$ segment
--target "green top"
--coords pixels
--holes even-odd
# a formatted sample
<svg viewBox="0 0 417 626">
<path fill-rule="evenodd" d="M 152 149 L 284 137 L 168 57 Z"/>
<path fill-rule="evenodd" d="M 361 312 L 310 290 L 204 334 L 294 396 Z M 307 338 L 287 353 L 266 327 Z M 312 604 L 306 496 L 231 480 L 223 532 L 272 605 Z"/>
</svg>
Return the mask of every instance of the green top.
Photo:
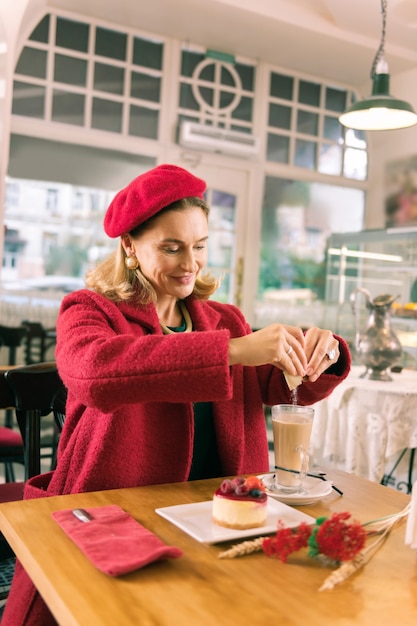
<svg viewBox="0 0 417 626">
<path fill-rule="evenodd" d="M 194 430 L 193 453 L 191 469 L 189 475 L 188 480 L 195 480 L 220 476 L 221 470 L 212 410 L 212 404 L 208 402 L 198 402 L 194 404 Z M 186 322 L 184 318 L 180 327 L 167 327 L 174 332 L 184 332 L 186 328 Z"/>
<path fill-rule="evenodd" d="M 195 480 L 220 476 L 221 472 L 220 463 L 218 455 L 216 436 L 212 411 L 212 404 L 208 402 L 194 403 L 194 436 L 192 464 L 188 480 Z"/>
</svg>

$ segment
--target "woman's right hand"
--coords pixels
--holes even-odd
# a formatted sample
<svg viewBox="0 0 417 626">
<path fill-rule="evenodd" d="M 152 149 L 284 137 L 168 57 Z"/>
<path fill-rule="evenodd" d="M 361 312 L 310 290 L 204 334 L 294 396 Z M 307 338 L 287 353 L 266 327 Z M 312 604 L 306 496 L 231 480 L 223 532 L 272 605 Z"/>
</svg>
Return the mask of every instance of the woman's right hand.
<svg viewBox="0 0 417 626">
<path fill-rule="evenodd" d="M 241 337 L 230 339 L 229 344 L 229 365 L 241 364 L 247 366 L 255 366 L 267 364 L 271 364 L 293 375 L 305 376 L 307 365 L 307 360 L 305 352 L 305 337 L 301 328 L 279 324 L 273 324 L 252 333 Z"/>
</svg>

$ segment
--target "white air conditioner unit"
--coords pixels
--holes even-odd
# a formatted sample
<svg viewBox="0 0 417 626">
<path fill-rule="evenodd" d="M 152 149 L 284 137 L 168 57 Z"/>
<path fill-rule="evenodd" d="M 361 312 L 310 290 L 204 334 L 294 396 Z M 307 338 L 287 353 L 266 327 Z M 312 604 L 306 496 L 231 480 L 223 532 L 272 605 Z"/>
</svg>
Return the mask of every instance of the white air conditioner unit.
<svg viewBox="0 0 417 626">
<path fill-rule="evenodd" d="M 258 156 L 259 148 L 259 139 L 249 134 L 196 123 L 188 121 L 183 121 L 180 128 L 179 144 L 186 148 L 247 158 Z"/>
</svg>

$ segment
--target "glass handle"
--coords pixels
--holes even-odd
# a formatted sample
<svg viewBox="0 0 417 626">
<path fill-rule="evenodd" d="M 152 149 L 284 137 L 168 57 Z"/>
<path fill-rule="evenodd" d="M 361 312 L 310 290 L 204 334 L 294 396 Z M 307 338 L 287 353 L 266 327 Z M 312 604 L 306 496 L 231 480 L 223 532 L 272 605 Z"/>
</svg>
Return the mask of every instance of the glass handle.
<svg viewBox="0 0 417 626">
<path fill-rule="evenodd" d="M 308 472 L 309 466 L 309 456 L 307 451 L 304 447 L 300 445 L 296 449 L 300 456 L 301 460 L 301 466 L 299 475 L 300 481 L 301 482 L 304 480 Z"/>
</svg>

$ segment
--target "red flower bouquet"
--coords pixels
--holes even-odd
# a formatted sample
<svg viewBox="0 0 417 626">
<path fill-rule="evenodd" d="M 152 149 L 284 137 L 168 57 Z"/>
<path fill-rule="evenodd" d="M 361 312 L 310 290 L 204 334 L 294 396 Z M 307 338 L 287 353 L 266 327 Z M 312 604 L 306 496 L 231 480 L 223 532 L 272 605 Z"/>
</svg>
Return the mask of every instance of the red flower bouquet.
<svg viewBox="0 0 417 626">
<path fill-rule="evenodd" d="M 308 546 L 308 556 L 316 558 L 322 555 L 337 563 L 353 559 L 364 547 L 367 535 L 364 527 L 357 521 L 348 522 L 351 513 L 335 513 L 329 518 L 322 517 L 317 519 L 315 526 L 311 527 L 304 523 L 295 528 L 286 528 L 279 521 L 277 535 L 263 539 L 262 549 L 266 555 L 278 558 L 285 563 L 291 553 Z"/>
<path fill-rule="evenodd" d="M 263 550 L 265 555 L 278 559 L 285 563 L 291 554 L 303 548 L 308 548 L 307 556 L 338 566 L 326 579 L 319 590 L 330 590 L 356 572 L 366 564 L 381 546 L 394 526 L 402 520 L 406 519 L 410 510 L 411 502 L 400 512 L 361 524 L 357 521 L 351 520 L 351 514 L 347 512 L 333 513 L 330 518 L 323 517 L 317 518 L 313 527 L 303 523 L 294 528 L 285 527 L 279 520 L 276 535 L 269 537 L 259 537 L 253 540 L 242 542 L 219 554 L 219 558 L 232 558 Z M 365 547 L 367 538 L 376 535 L 377 539 Z"/>
</svg>

